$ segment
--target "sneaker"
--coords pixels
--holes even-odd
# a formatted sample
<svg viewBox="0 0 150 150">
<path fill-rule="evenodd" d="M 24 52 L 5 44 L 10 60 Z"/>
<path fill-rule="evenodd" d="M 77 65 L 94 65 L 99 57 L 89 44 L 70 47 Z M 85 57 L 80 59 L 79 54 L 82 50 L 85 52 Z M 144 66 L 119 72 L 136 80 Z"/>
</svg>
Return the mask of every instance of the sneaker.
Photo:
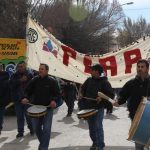
<svg viewBox="0 0 150 150">
<path fill-rule="evenodd" d="M 90 150 L 97 150 L 97 149 L 96 145 L 93 144 L 90 148 Z"/>
<path fill-rule="evenodd" d="M 96 147 L 90 147 L 90 150 L 97 150 Z"/>
<path fill-rule="evenodd" d="M 23 133 L 18 133 L 16 136 L 16 138 L 19 138 L 24 136 Z"/>
</svg>

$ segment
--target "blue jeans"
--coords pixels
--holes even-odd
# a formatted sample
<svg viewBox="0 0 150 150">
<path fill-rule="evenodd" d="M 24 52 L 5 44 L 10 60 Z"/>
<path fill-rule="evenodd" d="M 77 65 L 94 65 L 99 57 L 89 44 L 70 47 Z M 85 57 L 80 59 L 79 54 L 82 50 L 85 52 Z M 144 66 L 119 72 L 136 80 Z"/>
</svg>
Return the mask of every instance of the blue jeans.
<svg viewBox="0 0 150 150">
<path fill-rule="evenodd" d="M 2 130 L 3 126 L 3 122 L 5 111 L 5 107 L 4 106 L 0 106 L 0 132 Z"/>
<path fill-rule="evenodd" d="M 49 109 L 48 108 L 47 113 L 44 117 L 34 118 L 32 119 L 34 130 L 40 143 L 39 146 L 39 150 L 48 150 L 49 143 L 50 141 L 51 129 L 52 123 L 53 113 L 53 109 Z"/>
<path fill-rule="evenodd" d="M 89 133 L 90 137 L 93 142 L 93 145 L 97 147 L 98 150 L 103 150 L 104 146 L 105 148 L 104 138 L 103 123 L 104 112 L 104 108 L 100 108 L 102 109 L 99 109 L 97 113 L 94 115 L 90 117 L 89 117 L 88 121 L 89 129 Z"/>
<path fill-rule="evenodd" d="M 17 118 L 17 121 L 18 133 L 24 133 L 24 129 L 25 119 L 26 118 L 28 129 L 29 127 L 30 132 L 33 132 L 32 120 L 31 119 L 27 114 L 27 111 L 26 111 L 29 106 L 28 105 L 24 105 L 20 103 L 15 103 L 15 110 Z"/>
</svg>

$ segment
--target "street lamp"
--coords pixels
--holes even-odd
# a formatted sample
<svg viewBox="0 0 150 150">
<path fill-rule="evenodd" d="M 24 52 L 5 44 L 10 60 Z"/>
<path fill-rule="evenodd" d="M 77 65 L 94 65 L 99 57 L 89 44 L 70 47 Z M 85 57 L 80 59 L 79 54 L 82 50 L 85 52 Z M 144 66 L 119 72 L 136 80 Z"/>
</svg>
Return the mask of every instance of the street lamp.
<svg viewBox="0 0 150 150">
<path fill-rule="evenodd" d="M 110 23 L 109 25 L 110 19 L 109 21 L 110 18 L 108 16 L 108 38 L 107 42 L 108 40 L 107 48 L 107 52 L 109 52 L 110 43 L 109 38 L 109 27 Z M 113 8 L 115 9 L 124 5 L 131 5 L 135 3 L 133 2 L 129 2 L 127 3 L 121 4 Z M 109 15 L 110 17 L 110 14 Z"/>
</svg>

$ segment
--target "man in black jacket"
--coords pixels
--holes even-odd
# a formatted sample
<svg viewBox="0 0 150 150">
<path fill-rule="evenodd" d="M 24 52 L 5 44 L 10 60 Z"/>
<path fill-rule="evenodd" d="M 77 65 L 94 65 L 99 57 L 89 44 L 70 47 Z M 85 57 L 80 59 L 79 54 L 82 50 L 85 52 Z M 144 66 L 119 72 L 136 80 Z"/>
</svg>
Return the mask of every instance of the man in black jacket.
<svg viewBox="0 0 150 150">
<path fill-rule="evenodd" d="M 39 118 L 32 118 L 33 126 L 36 134 L 40 143 L 39 146 L 39 150 L 48 150 L 49 142 L 50 141 L 51 129 L 53 114 L 53 109 L 56 108 L 56 102 L 60 95 L 60 90 L 58 84 L 58 82 L 53 78 L 49 76 L 48 75 L 49 68 L 47 64 L 40 64 L 39 71 L 39 75 L 33 78 L 29 83 L 25 91 L 25 98 L 21 100 L 23 104 L 27 104 L 29 102 L 35 105 L 41 105 L 46 106 L 48 107 L 46 112 L 48 113 L 46 115 Z"/>
<path fill-rule="evenodd" d="M 26 110 L 28 107 L 22 104 L 21 101 L 24 95 L 24 91 L 27 85 L 32 78 L 33 76 L 31 72 L 26 68 L 26 65 L 24 61 L 21 61 L 17 64 L 16 71 L 14 74 L 13 73 L 10 79 L 11 94 L 11 98 L 14 103 L 15 107 L 15 109 L 17 120 L 17 125 L 18 135 L 17 133 L 16 138 L 20 138 L 24 136 L 24 130 L 25 118 L 27 123 L 27 124 L 30 131 L 31 136 L 32 135 L 34 134 L 31 120 L 27 115 Z"/>
<path fill-rule="evenodd" d="M 104 101 L 99 98 L 101 97 L 98 97 L 98 92 L 102 92 L 108 96 L 112 98 L 114 98 L 114 93 L 112 88 L 106 77 L 102 67 L 100 64 L 97 64 L 91 67 L 91 73 L 92 77 L 89 77 L 83 84 L 81 88 L 81 93 L 83 97 L 94 98 L 92 99 L 97 99 L 97 101 L 94 101 L 83 98 L 80 100 L 79 101 L 79 106 L 82 102 L 80 110 L 81 109 L 97 109 L 98 111 L 95 115 L 91 116 L 87 119 L 89 127 L 89 134 L 91 139 L 93 143 L 91 148 L 89 149 L 92 150 L 103 150 L 105 146 L 104 139 L 103 123 L 104 111 Z"/>
<path fill-rule="evenodd" d="M 3 119 L 5 111 L 5 107 L 8 103 L 10 99 L 9 94 L 10 94 L 9 87 L 9 82 L 8 84 L 9 80 L 9 76 L 8 72 L 4 71 L 3 72 L 3 67 L 1 63 L 0 65 L 0 133 L 1 135 L 1 131 L 3 127 Z"/>
<path fill-rule="evenodd" d="M 134 117 L 138 107 L 143 97 L 149 96 L 148 85 L 149 87 L 150 78 L 148 73 L 149 69 L 149 64 L 146 60 L 142 59 L 137 62 L 137 74 L 134 79 L 129 80 L 123 87 L 120 92 L 119 95 L 118 99 L 115 103 L 114 101 L 114 106 L 118 106 L 123 104 L 126 103 L 127 100 L 128 104 L 129 115 L 132 121 Z M 144 146 L 140 144 L 136 143 L 135 144 L 135 149 L 138 150 L 144 150 Z"/>
</svg>

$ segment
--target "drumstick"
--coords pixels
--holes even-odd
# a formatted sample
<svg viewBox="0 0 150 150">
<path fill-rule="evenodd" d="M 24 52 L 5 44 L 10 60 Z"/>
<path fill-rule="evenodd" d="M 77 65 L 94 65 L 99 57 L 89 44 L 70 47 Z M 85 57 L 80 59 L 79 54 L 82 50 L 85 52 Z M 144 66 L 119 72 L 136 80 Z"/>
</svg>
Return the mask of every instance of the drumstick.
<svg viewBox="0 0 150 150">
<path fill-rule="evenodd" d="M 99 97 L 109 101 L 112 103 L 115 101 L 103 93 L 102 92 L 98 92 L 98 95 Z"/>
<path fill-rule="evenodd" d="M 86 97 L 81 97 L 89 100 L 97 101 L 97 99 Z"/>
<path fill-rule="evenodd" d="M 6 110 L 15 104 L 12 102 L 10 102 L 5 108 Z"/>
<path fill-rule="evenodd" d="M 77 92 L 78 98 L 80 96 L 81 92 L 81 86 L 80 86 L 79 91 L 76 85 L 75 83 L 75 87 Z M 82 97 L 81 95 L 81 98 L 85 98 L 85 99 L 97 101 L 97 99 L 86 97 Z"/>
<path fill-rule="evenodd" d="M 33 105 L 35 104 L 29 103 L 25 103 L 28 105 L 34 106 Z"/>
</svg>

